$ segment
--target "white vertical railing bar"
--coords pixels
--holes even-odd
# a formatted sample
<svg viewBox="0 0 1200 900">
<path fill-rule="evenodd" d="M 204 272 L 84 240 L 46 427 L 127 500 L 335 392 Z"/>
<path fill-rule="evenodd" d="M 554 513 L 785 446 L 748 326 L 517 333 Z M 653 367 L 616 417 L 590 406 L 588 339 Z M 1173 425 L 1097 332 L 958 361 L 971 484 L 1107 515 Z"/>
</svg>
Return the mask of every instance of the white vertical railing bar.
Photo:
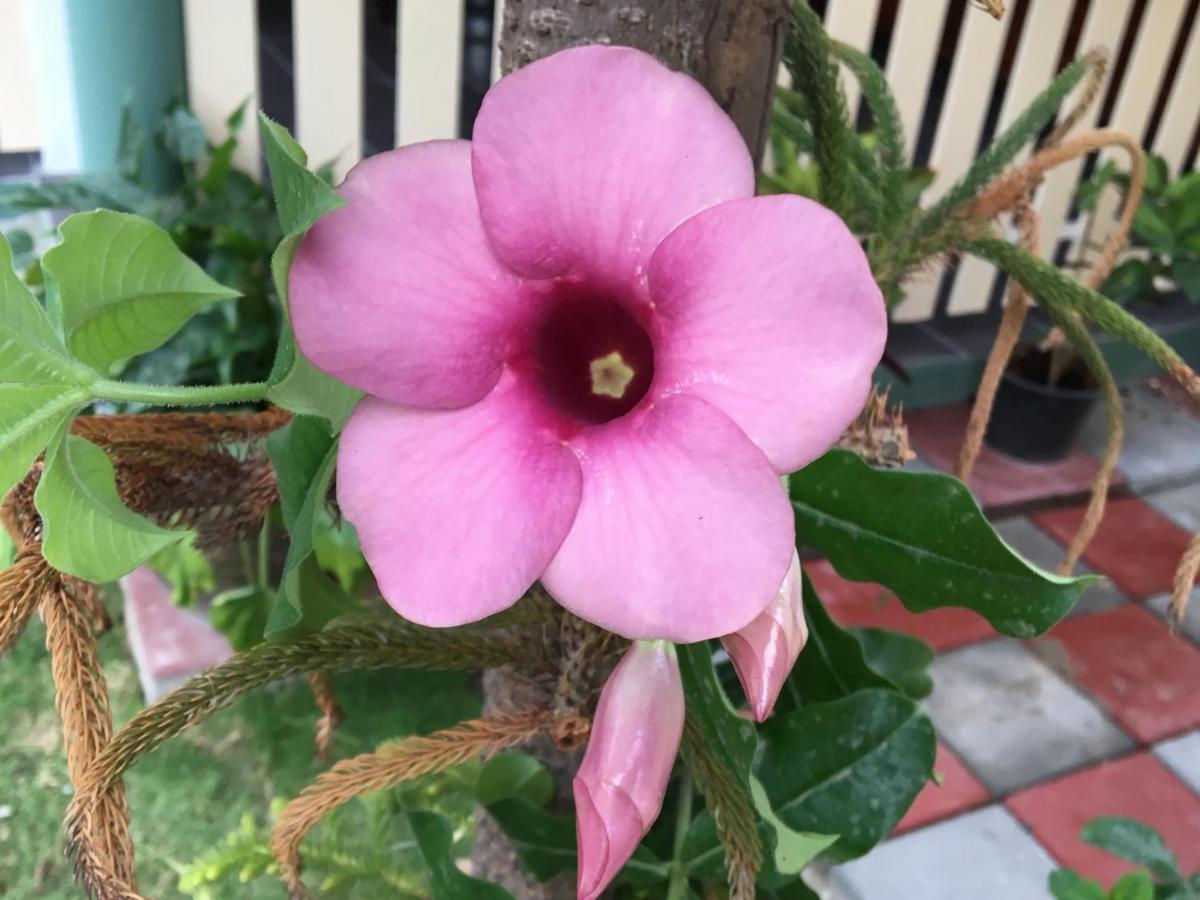
<svg viewBox="0 0 1200 900">
<path fill-rule="evenodd" d="M 1165 158 L 1172 176 L 1180 174 L 1189 143 L 1200 119 L 1200 21 L 1195 21 L 1192 27 L 1168 101 L 1164 109 L 1162 121 L 1154 143 L 1154 151 Z"/>
<path fill-rule="evenodd" d="M 398 24 L 397 101 L 397 144 L 457 137 L 461 87 L 461 62 L 463 35 L 464 0 L 399 0 Z"/>
<path fill-rule="evenodd" d="M 1072 3 L 1059 0 L 1051 3 L 1031 3 L 1026 16 L 997 125 L 997 134 L 1008 128 L 1054 77 L 1072 9 Z M 947 306 L 950 315 L 966 314 L 985 310 L 991 297 L 997 275 L 994 266 L 973 257 L 964 257 L 958 270 Z M 1021 162 L 1030 152 L 1026 147 L 1013 162 Z M 1043 223 L 1044 229 L 1056 229 L 1062 223 Z"/>
<path fill-rule="evenodd" d="M 831 37 L 865 51 L 870 51 L 878 9 L 878 0 L 829 0 L 824 20 L 826 30 Z M 840 77 L 850 116 L 853 122 L 858 108 L 859 90 L 855 79 L 843 66 Z"/>
<path fill-rule="evenodd" d="M 40 144 L 33 62 L 29 50 L 23 0 L 0 0 L 0 20 L 5 24 L 0 30 L 0 152 L 30 152 L 38 149 Z"/>
<path fill-rule="evenodd" d="M 1094 126 L 1098 123 L 1103 99 L 1109 90 L 1116 58 L 1134 0 L 1094 0 L 1088 10 L 1079 45 L 1077 57 L 1097 47 L 1108 51 L 1108 63 L 1098 96 L 1077 127 L 1077 132 Z M 1069 233 L 1064 229 L 1085 161 L 1080 160 L 1062 165 L 1048 173 L 1038 194 L 1036 203 L 1043 225 L 1041 236 L 1041 252 L 1044 258 L 1052 258 L 1060 240 L 1065 238 L 1073 244 L 1079 240 L 1080 228 Z"/>
<path fill-rule="evenodd" d="M 916 142 L 940 43 L 948 3 L 943 0 L 904 1 L 900 5 L 887 58 L 886 71 L 905 130 L 911 152 Z"/>
<path fill-rule="evenodd" d="M 248 112 L 234 157 L 236 167 L 253 174 L 259 173 L 259 147 L 257 123 L 253 115 L 259 107 L 257 52 L 258 37 L 257 4 L 252 0 L 184 0 L 184 12 L 189 104 L 198 117 L 205 123 L 211 138 L 218 142 L 224 140 L 224 121 L 235 108 L 248 101 Z"/>
<path fill-rule="evenodd" d="M 1147 125 L 1163 74 L 1169 62 L 1170 51 L 1184 12 L 1187 0 L 1154 0 L 1148 4 L 1123 77 L 1109 126 L 1127 131 L 1140 141 Z M 1092 244 L 1101 242 L 1112 227 L 1119 205 L 1119 195 L 1115 189 L 1108 189 L 1099 199 L 1093 214 Z M 1117 158 L 1116 153 L 1101 153 L 1100 164 L 1110 158 Z M 1084 247 L 1083 257 L 1088 260 L 1095 255 L 1093 250 Z"/>
<path fill-rule="evenodd" d="M 312 164 L 319 165 L 332 160 L 337 181 L 361 158 L 363 127 L 363 0 L 340 0 L 336 5 L 322 0 L 293 0 L 293 35 L 294 95 L 297 137 L 308 153 Z"/>
<path fill-rule="evenodd" d="M 491 72 L 491 80 L 493 84 L 501 78 L 501 56 L 499 46 L 503 28 L 505 0 L 494 0 L 494 11 L 492 41 Z"/>
</svg>

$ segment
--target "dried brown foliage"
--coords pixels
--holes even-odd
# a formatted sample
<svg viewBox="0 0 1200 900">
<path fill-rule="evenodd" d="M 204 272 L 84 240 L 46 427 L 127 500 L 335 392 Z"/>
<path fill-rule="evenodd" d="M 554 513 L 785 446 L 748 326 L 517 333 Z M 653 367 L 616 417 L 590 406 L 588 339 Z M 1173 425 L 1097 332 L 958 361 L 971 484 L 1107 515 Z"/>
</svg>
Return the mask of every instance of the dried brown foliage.
<svg viewBox="0 0 1200 900">
<path fill-rule="evenodd" d="M 343 719 L 345 714 L 338 701 L 335 693 L 332 675 L 327 672 L 313 672 L 308 674 L 308 679 L 315 703 L 321 714 L 316 723 L 314 737 L 314 752 L 318 760 L 323 763 L 328 763 L 332 753 L 332 739 L 334 730 Z"/>
</svg>

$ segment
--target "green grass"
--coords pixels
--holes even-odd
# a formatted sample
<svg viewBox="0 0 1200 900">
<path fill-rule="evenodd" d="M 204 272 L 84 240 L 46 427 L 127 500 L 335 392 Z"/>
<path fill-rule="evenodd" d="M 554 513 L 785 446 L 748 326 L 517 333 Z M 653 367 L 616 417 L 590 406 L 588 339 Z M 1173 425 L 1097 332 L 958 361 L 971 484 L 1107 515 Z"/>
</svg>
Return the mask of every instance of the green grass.
<svg viewBox="0 0 1200 900">
<path fill-rule="evenodd" d="M 178 870 L 225 839 L 247 812 L 260 824 L 268 820 L 272 798 L 291 798 L 323 769 L 312 757 L 312 734 L 316 713 L 305 681 L 295 680 L 260 692 L 219 713 L 137 762 L 127 777 L 141 893 L 156 898 L 183 897 L 178 888 Z M 80 897 L 63 850 L 61 818 L 70 797 L 43 626 L 34 620 L 16 647 L 0 659 L 0 897 L 64 900 Z M 348 716 L 335 735 L 335 758 L 342 758 L 372 749 L 383 740 L 439 728 L 479 713 L 478 692 L 468 675 L 385 671 L 338 676 L 336 692 Z M 142 705 L 141 694 L 121 623 L 100 642 L 117 724 L 127 721 Z M 233 888 L 239 898 L 281 898 L 285 895 L 276 878 L 265 876 Z"/>
</svg>

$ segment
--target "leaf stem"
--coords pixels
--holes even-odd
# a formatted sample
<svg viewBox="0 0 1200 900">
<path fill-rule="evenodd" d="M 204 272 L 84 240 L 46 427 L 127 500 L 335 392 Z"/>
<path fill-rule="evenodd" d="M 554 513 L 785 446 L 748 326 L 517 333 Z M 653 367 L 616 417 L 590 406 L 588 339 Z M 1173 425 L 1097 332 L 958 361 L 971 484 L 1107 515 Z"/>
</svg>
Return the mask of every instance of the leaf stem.
<svg viewBox="0 0 1200 900">
<path fill-rule="evenodd" d="M 256 402 L 265 398 L 268 387 L 266 382 L 205 386 L 179 386 L 138 384 L 106 379 L 98 379 L 91 384 L 91 395 L 97 399 L 144 403 L 156 406 L 203 406 L 232 405 Z"/>
<path fill-rule="evenodd" d="M 682 900 L 686 897 L 688 884 L 688 868 L 682 859 L 684 844 L 689 826 L 691 822 L 694 793 L 691 769 L 684 767 L 681 776 L 677 814 L 675 825 L 671 873 L 667 896 L 667 900 Z"/>
</svg>

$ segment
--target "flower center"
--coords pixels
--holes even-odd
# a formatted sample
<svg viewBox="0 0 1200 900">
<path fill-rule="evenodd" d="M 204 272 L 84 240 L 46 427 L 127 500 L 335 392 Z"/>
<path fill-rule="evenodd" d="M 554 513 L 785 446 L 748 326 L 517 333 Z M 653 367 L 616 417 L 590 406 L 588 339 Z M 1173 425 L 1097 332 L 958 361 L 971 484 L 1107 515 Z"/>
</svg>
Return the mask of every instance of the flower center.
<svg viewBox="0 0 1200 900">
<path fill-rule="evenodd" d="M 630 412 L 646 393 L 653 377 L 653 347 L 649 336 L 634 314 L 618 301 L 571 283 L 558 288 L 534 334 L 532 353 L 539 383 L 553 406 L 575 420 L 592 424 L 606 422 Z"/>
</svg>

